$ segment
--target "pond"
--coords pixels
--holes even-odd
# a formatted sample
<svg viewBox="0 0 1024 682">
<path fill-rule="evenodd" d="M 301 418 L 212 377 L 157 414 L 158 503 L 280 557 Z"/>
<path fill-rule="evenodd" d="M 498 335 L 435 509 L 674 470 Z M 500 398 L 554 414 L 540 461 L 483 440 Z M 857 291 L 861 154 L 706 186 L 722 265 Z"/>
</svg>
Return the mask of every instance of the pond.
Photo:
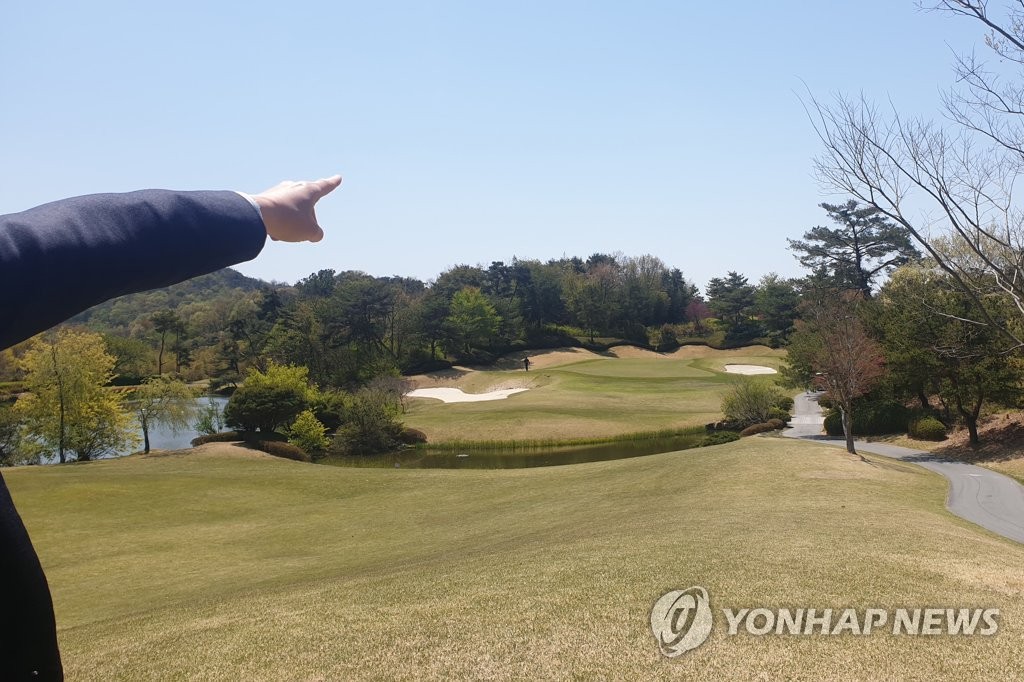
<svg viewBox="0 0 1024 682">
<path fill-rule="evenodd" d="M 200 435 L 193 427 L 176 433 L 161 425 L 150 426 L 150 441 L 151 449 L 172 450 L 190 448 L 193 439 Z M 204 397 L 195 400 L 197 407 L 201 409 L 207 407 L 211 401 L 217 406 L 221 415 L 229 398 L 218 396 Z M 141 439 L 141 425 L 138 429 Z M 119 455 L 130 454 L 130 452 L 126 452 Z M 136 451 L 142 449 L 141 444 Z"/>
<path fill-rule="evenodd" d="M 176 433 L 160 424 L 150 427 L 150 442 L 152 450 L 177 450 L 191 447 L 191 440 L 200 435 L 193 427 Z M 126 449 L 125 451 L 109 453 L 96 459 L 106 459 L 120 457 L 142 450 L 142 431 L 136 419 L 135 423 L 140 441 L 137 447 Z M 212 400 L 217 406 L 221 414 L 228 399 L 220 396 L 204 397 L 194 400 L 198 408 L 205 408 Z M 41 464 L 54 464 L 59 460 L 56 455 L 41 457 Z"/>
<path fill-rule="evenodd" d="M 704 438 L 703 433 L 670 437 L 590 445 L 527 448 L 511 450 L 485 449 L 450 450 L 426 447 L 409 449 L 393 453 L 369 456 L 329 457 L 319 461 L 324 464 L 348 467 L 395 468 L 499 469 L 507 469 L 563 465 L 637 457 L 688 449 L 696 446 Z"/>
</svg>

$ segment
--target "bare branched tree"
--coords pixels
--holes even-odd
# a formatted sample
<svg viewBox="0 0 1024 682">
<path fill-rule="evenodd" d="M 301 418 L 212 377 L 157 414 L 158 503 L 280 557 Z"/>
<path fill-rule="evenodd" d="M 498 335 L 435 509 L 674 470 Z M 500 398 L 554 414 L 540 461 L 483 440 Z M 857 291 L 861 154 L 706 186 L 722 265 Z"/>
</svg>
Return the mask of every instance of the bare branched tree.
<svg viewBox="0 0 1024 682">
<path fill-rule="evenodd" d="M 1024 0 L 1008 2 L 1002 15 L 993 17 L 985 0 L 943 0 L 927 8 L 973 19 L 985 26 L 987 46 L 998 59 L 998 68 L 992 69 L 973 54 L 957 56 L 954 65 L 958 86 L 943 97 L 945 122 L 902 117 L 891 104 L 884 110 L 863 97 L 835 96 L 830 102 L 811 97 L 807 111 L 825 150 L 816 160 L 816 169 L 823 184 L 874 208 L 907 230 L 976 305 L 977 321 L 997 328 L 1019 349 L 1024 343 L 1024 213 L 1014 197 L 1024 166 Z M 983 301 L 992 295 L 1009 299 L 1017 313 L 1012 320 L 994 320 Z"/>
<path fill-rule="evenodd" d="M 853 423 L 855 401 L 875 387 L 884 375 L 884 359 L 880 345 L 870 337 L 857 311 L 864 297 L 859 291 L 851 290 L 841 292 L 822 290 L 808 292 L 801 307 L 803 320 L 796 333 L 808 337 L 808 343 L 800 345 L 809 351 L 807 361 L 815 373 L 814 383 L 827 391 L 834 406 L 839 409 L 847 451 L 857 455 L 854 444 Z"/>
</svg>

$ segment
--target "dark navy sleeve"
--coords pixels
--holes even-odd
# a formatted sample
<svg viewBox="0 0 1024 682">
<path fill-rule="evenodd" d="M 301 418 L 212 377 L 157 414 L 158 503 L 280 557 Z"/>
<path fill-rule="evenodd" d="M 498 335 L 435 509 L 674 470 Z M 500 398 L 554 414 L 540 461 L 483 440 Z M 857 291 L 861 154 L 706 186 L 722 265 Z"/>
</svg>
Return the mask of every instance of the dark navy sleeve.
<svg viewBox="0 0 1024 682">
<path fill-rule="evenodd" d="M 53 202 L 21 213 L 0 216 L 0 349 L 8 347 L 110 298 L 169 285 L 253 258 L 263 249 L 267 232 L 256 208 L 245 198 L 232 191 L 177 192 L 162 190 L 146 190 L 123 194 L 96 194 Z"/>
</svg>

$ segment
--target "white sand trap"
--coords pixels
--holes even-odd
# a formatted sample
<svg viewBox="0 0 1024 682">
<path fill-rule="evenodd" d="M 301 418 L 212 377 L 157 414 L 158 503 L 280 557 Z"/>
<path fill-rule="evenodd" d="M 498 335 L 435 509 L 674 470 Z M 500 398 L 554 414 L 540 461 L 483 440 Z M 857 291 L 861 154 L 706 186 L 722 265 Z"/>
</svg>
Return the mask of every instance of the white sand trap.
<svg viewBox="0 0 1024 682">
<path fill-rule="evenodd" d="M 505 399 L 510 395 L 528 390 L 527 388 L 515 388 L 498 390 L 479 394 L 468 394 L 457 388 L 441 387 L 439 388 L 422 388 L 414 390 L 408 393 L 408 397 L 438 399 L 445 403 L 489 401 Z"/>
<path fill-rule="evenodd" d="M 740 364 L 726 364 L 724 367 L 726 372 L 747 375 L 759 375 L 776 374 L 778 370 L 764 366 Z"/>
</svg>

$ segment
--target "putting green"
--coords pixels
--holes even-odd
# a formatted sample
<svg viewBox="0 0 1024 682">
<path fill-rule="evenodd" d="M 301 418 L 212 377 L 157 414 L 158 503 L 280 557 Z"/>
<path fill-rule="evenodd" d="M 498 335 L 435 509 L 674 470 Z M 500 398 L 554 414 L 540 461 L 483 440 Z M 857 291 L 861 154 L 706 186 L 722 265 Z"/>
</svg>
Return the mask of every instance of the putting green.
<svg viewBox="0 0 1024 682">
<path fill-rule="evenodd" d="M 450 386 L 478 394 L 501 388 L 521 387 L 531 389 L 494 402 L 443 404 L 430 400 L 411 400 L 403 421 L 409 426 L 424 431 L 431 442 L 564 440 L 612 437 L 627 434 L 698 426 L 721 419 L 721 397 L 731 384 L 746 378 L 725 372 L 725 364 L 755 364 L 778 368 L 785 352 L 758 346 L 725 351 L 706 349 L 681 349 L 674 354 L 660 355 L 648 352 L 641 357 L 602 357 L 564 353 L 557 355 L 565 360 L 536 371 L 508 370 L 461 370 L 447 374 L 417 378 L 421 386 Z M 772 377 L 760 377 L 755 380 L 774 381 Z"/>
</svg>

